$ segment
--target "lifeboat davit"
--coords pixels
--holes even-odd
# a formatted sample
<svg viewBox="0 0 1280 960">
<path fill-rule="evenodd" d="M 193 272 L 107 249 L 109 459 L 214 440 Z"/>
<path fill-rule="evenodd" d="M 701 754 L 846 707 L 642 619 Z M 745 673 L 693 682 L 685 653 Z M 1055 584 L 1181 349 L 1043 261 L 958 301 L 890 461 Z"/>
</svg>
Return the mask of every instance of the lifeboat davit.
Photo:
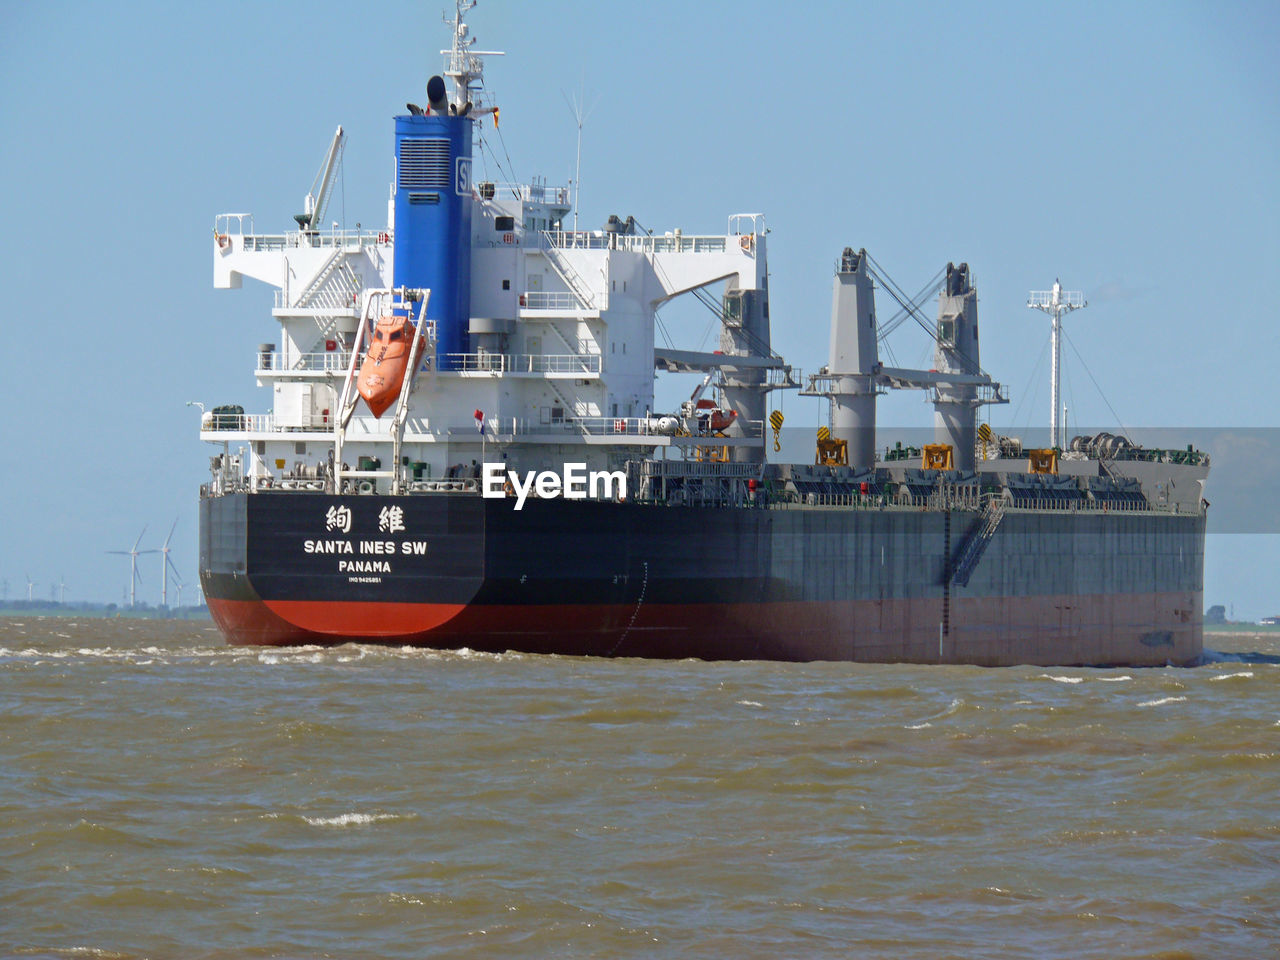
<svg viewBox="0 0 1280 960">
<path fill-rule="evenodd" d="M 407 372 L 416 331 L 414 325 L 407 317 L 385 316 L 377 320 L 370 344 L 357 379 L 357 390 L 375 417 L 379 418 L 398 398 Z"/>
</svg>

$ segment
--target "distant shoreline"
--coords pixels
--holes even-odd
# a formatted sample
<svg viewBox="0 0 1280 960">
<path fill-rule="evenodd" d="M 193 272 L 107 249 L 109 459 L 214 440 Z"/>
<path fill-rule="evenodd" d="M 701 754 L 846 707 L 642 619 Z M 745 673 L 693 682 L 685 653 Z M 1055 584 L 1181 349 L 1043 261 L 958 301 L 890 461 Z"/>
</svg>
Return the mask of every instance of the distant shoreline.
<svg viewBox="0 0 1280 960">
<path fill-rule="evenodd" d="M 1280 625 L 1266 625 L 1251 623 L 1230 622 L 1219 624 L 1204 624 L 1204 634 L 1235 636 L 1267 636 L 1280 633 Z"/>
<path fill-rule="evenodd" d="M 133 619 L 199 621 L 211 619 L 207 606 L 173 608 L 143 607 L 131 608 L 108 605 L 65 606 L 52 603 L 23 605 L 0 605 L 0 618 L 33 617 L 88 619 Z"/>
</svg>

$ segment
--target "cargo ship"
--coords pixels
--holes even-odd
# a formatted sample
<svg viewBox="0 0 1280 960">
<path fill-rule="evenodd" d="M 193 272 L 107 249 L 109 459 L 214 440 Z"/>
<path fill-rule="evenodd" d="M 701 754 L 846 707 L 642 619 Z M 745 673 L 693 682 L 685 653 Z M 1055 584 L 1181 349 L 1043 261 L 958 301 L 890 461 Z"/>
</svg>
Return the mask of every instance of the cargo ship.
<svg viewBox="0 0 1280 960">
<path fill-rule="evenodd" d="M 979 413 L 1008 394 L 980 365 L 976 284 L 966 263 L 940 271 L 936 317 L 925 318 L 864 249 L 846 248 L 836 257 L 827 365 L 806 377 L 771 348 L 767 228 L 761 213 L 729 215 L 724 233 L 653 232 L 615 215 L 599 229 L 579 229 L 572 187 L 477 180 L 472 160 L 499 121 L 466 20 L 472 2 L 457 3 L 443 71 L 394 123 L 391 192 L 385 228 L 353 231 L 323 221 L 346 139 L 339 127 L 292 231 L 258 234 L 248 213 L 215 217 L 214 287 L 237 288 L 246 276 L 274 286 L 278 338 L 255 351 L 257 385 L 272 392 L 269 414 L 226 403 L 203 412 L 200 437 L 216 448 L 200 496 L 200 579 L 214 620 L 231 644 L 289 645 L 357 642 L 589 656 L 1057 665 L 1186 665 L 1201 655 L 1206 456 L 1194 450 L 1150 450 L 1108 434 L 1067 439 L 1058 414 L 1056 336 L 1062 314 L 1083 303 L 1056 283 L 1029 302 L 1054 318 L 1052 442 L 1035 450 L 993 432 Z M 934 443 L 877 445 L 876 398 L 889 389 L 922 390 L 934 408 Z M 719 322 L 719 350 L 680 350 L 654 342 L 657 308 L 682 295 L 701 300 Z M 784 418 L 769 400 L 785 389 L 818 399 L 829 413 L 804 463 L 775 462 Z M 926 371 L 885 366 L 880 340 L 903 317 L 918 320 L 934 341 L 934 365 Z M 697 390 L 674 410 L 655 409 L 655 374 L 699 374 Z M 895 320 L 877 321 L 877 290 L 898 301 Z"/>
</svg>

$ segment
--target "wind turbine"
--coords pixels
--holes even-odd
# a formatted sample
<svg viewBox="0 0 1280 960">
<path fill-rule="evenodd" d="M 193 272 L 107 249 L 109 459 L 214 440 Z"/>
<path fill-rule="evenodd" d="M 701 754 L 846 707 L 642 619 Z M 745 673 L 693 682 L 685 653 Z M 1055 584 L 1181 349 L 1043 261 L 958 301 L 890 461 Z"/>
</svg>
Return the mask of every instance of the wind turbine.
<svg viewBox="0 0 1280 960">
<path fill-rule="evenodd" d="M 105 551 L 110 554 L 127 555 L 131 556 L 131 579 L 129 591 L 129 602 L 130 608 L 134 608 L 136 601 L 136 584 L 142 579 L 137 567 L 137 559 L 140 555 L 159 551 L 152 549 L 141 551 L 137 549 L 146 530 L 145 524 L 131 551 Z"/>
<path fill-rule="evenodd" d="M 30 579 L 29 572 L 25 574 L 27 585 L 27 599 L 28 603 L 32 603 L 32 593 L 35 582 Z"/>
<path fill-rule="evenodd" d="M 59 604 L 65 606 L 65 597 L 66 587 L 64 575 L 60 575 L 60 580 L 58 585 L 59 593 Z"/>
<path fill-rule="evenodd" d="M 167 607 L 167 588 L 169 571 L 172 570 L 175 578 L 181 582 L 181 577 L 169 557 L 170 551 L 169 544 L 176 527 L 178 521 L 176 517 L 169 534 L 159 552 L 163 555 L 162 566 L 162 606 Z"/>
</svg>

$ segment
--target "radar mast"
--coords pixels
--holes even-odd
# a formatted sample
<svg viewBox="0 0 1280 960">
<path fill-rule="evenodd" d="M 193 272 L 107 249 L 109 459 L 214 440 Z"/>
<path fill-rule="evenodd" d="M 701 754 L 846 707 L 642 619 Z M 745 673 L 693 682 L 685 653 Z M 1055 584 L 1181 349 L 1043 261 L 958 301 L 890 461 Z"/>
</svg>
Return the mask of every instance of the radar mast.
<svg viewBox="0 0 1280 960">
<path fill-rule="evenodd" d="M 1088 306 L 1081 291 L 1064 291 L 1056 278 L 1052 289 L 1047 291 L 1031 291 L 1027 305 L 1030 308 L 1038 309 L 1051 316 L 1052 324 L 1051 416 L 1050 427 L 1052 436 L 1051 447 L 1065 450 L 1065 423 L 1060 427 L 1061 402 L 1060 398 L 1061 350 L 1061 316 L 1074 310 Z"/>
<path fill-rule="evenodd" d="M 444 75 L 454 82 L 454 98 L 453 105 L 457 113 L 462 114 L 469 104 L 478 111 L 482 104 L 480 93 L 483 89 L 484 56 L 502 56 L 505 52 L 471 50 L 477 39 L 470 36 L 464 16 L 476 6 L 477 0 L 456 0 L 454 19 L 445 18 L 444 22 L 452 27 L 452 44 L 450 49 L 440 51 L 445 58 Z"/>
</svg>

